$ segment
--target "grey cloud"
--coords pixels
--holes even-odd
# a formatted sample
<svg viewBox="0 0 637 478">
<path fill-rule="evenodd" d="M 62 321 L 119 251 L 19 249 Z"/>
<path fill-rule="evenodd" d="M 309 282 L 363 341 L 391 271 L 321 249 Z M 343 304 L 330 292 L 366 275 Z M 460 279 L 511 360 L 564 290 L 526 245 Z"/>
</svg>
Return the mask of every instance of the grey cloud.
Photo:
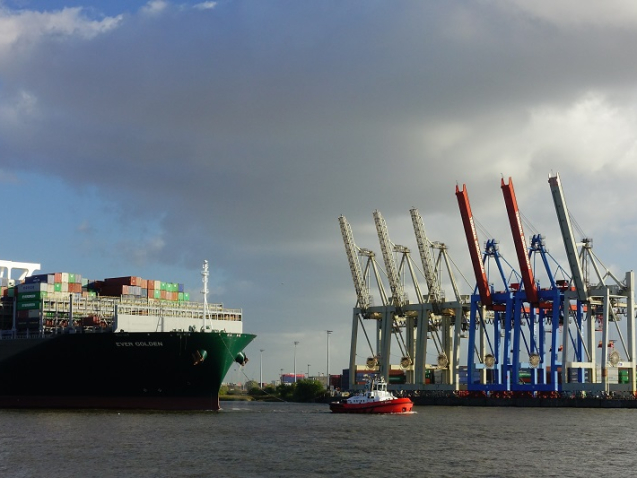
<svg viewBox="0 0 637 478">
<path fill-rule="evenodd" d="M 414 246 L 407 217 L 410 206 L 421 209 L 433 238 L 449 244 L 458 263 L 466 269 L 468 262 L 454 191 L 456 182 L 468 184 L 475 213 L 500 237 L 509 237 L 499 185 L 500 175 L 513 177 L 521 201 L 543 229 L 555 231 L 546 177 L 553 168 L 594 195 L 596 185 L 613 183 L 582 166 L 569 177 L 571 142 L 553 148 L 540 140 L 541 128 L 533 128 L 533 113 L 542 105 L 566 111 L 589 91 L 598 91 L 611 108 L 629 98 L 635 86 L 634 31 L 609 27 L 587 31 L 564 27 L 494 2 L 448 2 L 221 2 L 210 10 L 190 10 L 169 6 L 153 15 L 128 14 L 115 27 L 94 37 L 41 38 L 28 52 L 0 65 L 1 105 L 17 107 L 15 116 L 0 116 L 0 168 L 53 174 L 69 184 L 91 185 L 129 221 L 158 221 L 163 231 L 146 239 L 156 245 L 133 258 L 199 267 L 201 250 L 215 250 L 215 264 L 227 276 L 228 303 L 240 304 L 258 318 L 249 325 L 253 331 L 341 328 L 347 330 L 354 295 L 336 218 L 344 213 L 354 226 L 357 240 L 375 247 L 371 213 L 376 207 L 384 213 L 396 242 Z M 19 108 L 23 98 L 34 98 L 29 110 Z M 612 176 L 620 182 L 625 171 Z"/>
</svg>

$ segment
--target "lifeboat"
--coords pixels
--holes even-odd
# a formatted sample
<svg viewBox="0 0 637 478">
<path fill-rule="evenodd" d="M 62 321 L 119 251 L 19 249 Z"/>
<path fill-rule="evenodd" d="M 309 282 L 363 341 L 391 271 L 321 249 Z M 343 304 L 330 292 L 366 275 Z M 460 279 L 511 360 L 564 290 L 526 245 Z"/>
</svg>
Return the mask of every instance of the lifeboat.
<svg viewBox="0 0 637 478">
<path fill-rule="evenodd" d="M 382 377 L 375 377 L 368 380 L 366 389 L 363 393 L 351 396 L 343 400 L 330 403 L 330 410 L 335 413 L 372 413 L 376 414 L 385 413 L 407 413 L 412 411 L 413 403 L 410 398 L 395 397 L 392 393 L 387 390 L 387 384 Z"/>
</svg>

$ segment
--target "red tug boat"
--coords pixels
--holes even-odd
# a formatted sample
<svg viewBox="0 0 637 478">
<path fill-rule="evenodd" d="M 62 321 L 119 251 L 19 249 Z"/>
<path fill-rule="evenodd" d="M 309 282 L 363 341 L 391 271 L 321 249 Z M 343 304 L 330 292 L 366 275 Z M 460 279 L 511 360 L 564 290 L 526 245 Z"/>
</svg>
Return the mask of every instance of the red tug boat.
<svg viewBox="0 0 637 478">
<path fill-rule="evenodd" d="M 412 411 L 413 403 L 410 398 L 403 398 L 395 397 L 392 393 L 387 390 L 387 384 L 382 377 L 376 377 L 368 381 L 368 385 L 367 389 L 364 393 L 355 395 L 343 400 L 330 403 L 330 410 L 335 413 L 371 413 L 375 414 L 386 413 L 407 413 Z"/>
</svg>

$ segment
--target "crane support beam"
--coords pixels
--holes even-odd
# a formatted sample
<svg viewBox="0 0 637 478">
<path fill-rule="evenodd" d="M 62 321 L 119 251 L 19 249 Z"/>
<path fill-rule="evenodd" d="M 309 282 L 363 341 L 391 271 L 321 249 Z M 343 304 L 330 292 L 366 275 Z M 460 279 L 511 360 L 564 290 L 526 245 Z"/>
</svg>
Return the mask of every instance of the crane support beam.
<svg viewBox="0 0 637 478">
<path fill-rule="evenodd" d="M 464 185 L 461 191 L 456 184 L 456 194 L 462 219 L 464 226 L 467 242 L 479 292 L 481 300 L 483 306 L 490 308 L 493 303 L 485 268 L 482 260 L 479 241 L 471 209 L 468 195 L 466 185 Z"/>
<path fill-rule="evenodd" d="M 504 179 L 501 180 L 501 186 L 506 206 L 511 230 L 514 243 L 516 250 L 518 261 L 526 295 L 526 300 L 531 304 L 536 305 L 539 300 L 537 286 L 535 282 L 530 260 L 526 245 L 520 214 L 513 185 L 511 178 L 509 178 L 509 183 L 506 185 Z"/>
<path fill-rule="evenodd" d="M 579 259 L 576 242 L 574 238 L 569 215 L 558 172 L 554 177 L 549 176 L 548 180 L 550 187 L 564 244 L 572 276 L 576 290 L 578 300 L 584 302 L 588 300 L 588 294 L 586 286 L 584 283 L 581 263 Z"/>
</svg>

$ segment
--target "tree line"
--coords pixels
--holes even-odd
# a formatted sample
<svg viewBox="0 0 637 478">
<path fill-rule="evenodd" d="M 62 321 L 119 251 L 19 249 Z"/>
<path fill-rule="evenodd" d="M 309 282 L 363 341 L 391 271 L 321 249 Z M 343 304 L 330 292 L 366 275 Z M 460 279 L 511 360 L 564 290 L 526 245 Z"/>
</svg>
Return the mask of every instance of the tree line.
<svg viewBox="0 0 637 478">
<path fill-rule="evenodd" d="M 300 402 L 313 402 L 322 401 L 327 395 L 324 385 L 321 381 L 309 379 L 301 379 L 295 383 L 289 384 L 267 385 L 260 389 L 258 382 L 251 381 L 246 383 L 247 394 L 255 400 L 261 400 L 265 401 L 270 400 Z"/>
</svg>

